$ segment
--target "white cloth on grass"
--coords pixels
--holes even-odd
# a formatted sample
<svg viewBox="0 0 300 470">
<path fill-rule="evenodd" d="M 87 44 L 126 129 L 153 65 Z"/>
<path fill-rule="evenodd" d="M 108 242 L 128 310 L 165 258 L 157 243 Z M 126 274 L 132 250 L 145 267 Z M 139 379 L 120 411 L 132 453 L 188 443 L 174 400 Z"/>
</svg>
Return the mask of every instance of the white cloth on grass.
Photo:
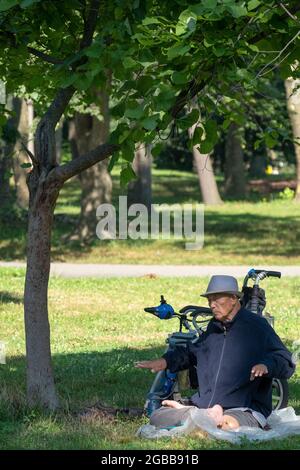
<svg viewBox="0 0 300 470">
<path fill-rule="evenodd" d="M 246 438 L 251 441 L 265 441 L 295 435 L 300 435 L 300 416 L 296 415 L 295 411 L 291 406 L 283 409 L 275 411 L 268 417 L 267 422 L 271 429 L 266 431 L 260 428 L 242 426 L 234 430 L 227 431 L 219 429 L 211 418 L 207 414 L 206 409 L 191 409 L 186 420 L 182 425 L 174 427 L 170 429 L 159 429 L 149 424 L 144 425 L 139 428 L 137 432 L 137 436 L 150 439 L 156 439 L 162 437 L 173 437 L 184 436 L 199 428 L 207 433 L 209 437 L 238 444 L 240 440 Z"/>
</svg>

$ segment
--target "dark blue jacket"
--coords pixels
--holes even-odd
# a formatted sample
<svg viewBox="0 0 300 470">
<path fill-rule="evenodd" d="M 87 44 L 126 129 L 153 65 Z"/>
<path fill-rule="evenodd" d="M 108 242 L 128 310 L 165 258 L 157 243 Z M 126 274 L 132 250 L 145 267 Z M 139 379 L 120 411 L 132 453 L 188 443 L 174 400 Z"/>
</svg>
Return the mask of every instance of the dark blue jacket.
<svg viewBox="0 0 300 470">
<path fill-rule="evenodd" d="M 186 369 L 193 365 L 197 366 L 197 372 L 199 387 L 198 392 L 192 398 L 192 402 L 200 408 L 207 408 L 219 403 L 225 409 L 239 407 L 248 407 L 261 413 L 266 417 L 272 412 L 272 378 L 287 379 L 293 374 L 295 367 L 290 354 L 266 319 L 242 308 L 235 316 L 232 321 L 223 323 L 214 319 L 209 322 L 207 330 L 194 345 L 180 346 L 173 350 L 169 350 L 162 356 L 166 359 L 168 369 L 172 372 Z M 268 369 L 268 375 L 250 381 L 251 369 L 255 364 L 265 364 Z"/>
</svg>

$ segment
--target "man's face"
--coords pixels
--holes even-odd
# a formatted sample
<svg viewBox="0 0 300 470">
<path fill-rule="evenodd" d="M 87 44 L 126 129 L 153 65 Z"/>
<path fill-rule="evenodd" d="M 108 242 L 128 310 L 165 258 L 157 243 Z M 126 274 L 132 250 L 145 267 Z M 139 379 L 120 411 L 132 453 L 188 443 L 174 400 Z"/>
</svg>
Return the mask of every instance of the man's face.
<svg viewBox="0 0 300 470">
<path fill-rule="evenodd" d="M 216 319 L 223 322 L 227 320 L 231 320 L 231 315 L 236 309 L 239 303 L 239 301 L 237 297 L 233 295 L 224 293 L 218 294 L 212 294 L 207 296 L 208 302 L 211 309 L 215 318 Z"/>
</svg>

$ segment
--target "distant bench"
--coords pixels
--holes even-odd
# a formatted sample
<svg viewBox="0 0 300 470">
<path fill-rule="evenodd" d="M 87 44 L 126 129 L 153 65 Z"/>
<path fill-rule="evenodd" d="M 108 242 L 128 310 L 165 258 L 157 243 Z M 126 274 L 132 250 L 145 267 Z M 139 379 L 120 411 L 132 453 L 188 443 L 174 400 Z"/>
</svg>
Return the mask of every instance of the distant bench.
<svg viewBox="0 0 300 470">
<path fill-rule="evenodd" d="M 258 180 L 250 180 L 248 183 L 248 189 L 251 190 L 255 190 L 262 194 L 268 194 L 275 191 L 282 191 L 286 188 L 292 189 L 295 190 L 296 188 L 296 180 L 288 180 L 274 181 L 270 181 L 262 179 Z"/>
</svg>

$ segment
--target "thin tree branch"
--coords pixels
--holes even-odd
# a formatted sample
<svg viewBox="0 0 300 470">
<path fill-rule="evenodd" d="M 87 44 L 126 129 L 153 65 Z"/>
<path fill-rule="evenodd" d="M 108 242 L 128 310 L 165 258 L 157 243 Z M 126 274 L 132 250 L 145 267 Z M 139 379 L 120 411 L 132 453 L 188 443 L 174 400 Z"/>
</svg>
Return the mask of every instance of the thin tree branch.
<svg viewBox="0 0 300 470">
<path fill-rule="evenodd" d="M 49 169 L 57 165 L 56 157 L 55 138 L 55 126 L 61 117 L 74 93 L 75 93 L 75 89 L 72 85 L 64 89 L 59 89 L 54 99 L 46 112 L 39 122 L 36 132 L 35 145 L 36 143 L 36 157 L 39 161 L 42 167 L 46 167 Z M 41 160 L 41 156 L 44 156 L 43 160 Z"/>
<path fill-rule="evenodd" d="M 41 120 L 50 120 L 53 125 L 55 126 L 61 117 L 68 103 L 75 92 L 75 88 L 71 86 L 64 89 L 60 89 L 57 94 L 46 113 Z M 85 22 L 85 26 L 80 46 L 80 50 L 90 45 L 92 41 L 97 22 L 100 3 L 100 0 L 92 0 L 87 20 Z M 85 57 L 73 63 L 73 69 L 74 69 L 88 59 Z"/>
<path fill-rule="evenodd" d="M 42 118 L 38 126 L 36 134 L 37 136 L 37 159 L 41 155 L 46 156 L 42 164 L 50 169 L 57 166 L 55 146 L 55 126 L 61 117 L 73 95 L 75 93 L 75 89 L 72 85 L 68 87 L 59 89 L 55 97 L 47 111 Z M 84 30 L 82 39 L 80 45 L 80 50 L 81 50 L 89 46 L 92 42 L 94 32 L 96 28 L 100 4 L 100 0 L 91 0 L 90 7 L 87 19 L 84 22 Z M 81 65 L 87 61 L 87 57 L 83 57 L 74 63 L 72 67 L 74 72 L 78 66 Z"/>
<path fill-rule="evenodd" d="M 100 0 L 92 0 L 91 2 L 89 11 L 86 20 L 84 15 L 84 18 L 83 16 L 84 24 L 84 31 L 82 39 L 80 45 L 80 50 L 81 50 L 87 47 L 91 44 L 93 37 L 94 32 L 96 28 L 96 24 L 97 22 L 100 5 Z"/>
<path fill-rule="evenodd" d="M 273 59 L 262 68 L 258 73 L 255 78 L 257 78 L 261 76 L 266 74 L 268 72 L 263 73 L 268 67 L 278 59 L 289 46 L 300 34 L 300 29 L 294 36 L 284 47 L 274 59 Z M 273 70 L 274 66 L 272 69 Z"/>
<path fill-rule="evenodd" d="M 68 87 L 59 89 L 56 95 L 48 109 L 44 115 L 40 123 L 40 125 L 42 121 L 50 121 L 54 128 L 61 117 L 74 93 L 75 93 L 75 89 L 72 85 Z"/>
<path fill-rule="evenodd" d="M 51 171 L 48 176 L 48 181 L 57 180 L 62 183 L 74 176 L 89 168 L 95 164 L 99 162 L 104 160 L 120 149 L 120 146 L 115 144 L 101 144 L 91 151 L 84 155 L 82 155 L 75 159 L 63 165 L 58 166 Z"/>
<path fill-rule="evenodd" d="M 279 66 L 291 53 L 291 51 L 289 51 L 279 62 L 274 65 L 273 66 L 271 69 L 267 70 L 263 73 L 261 73 L 260 72 L 259 77 L 261 77 L 271 72 Z"/>
<path fill-rule="evenodd" d="M 59 64 L 63 64 L 64 61 L 48 55 L 43 52 L 29 46 L 27 48 L 28 52 L 29 52 L 37 57 L 38 57 L 45 61 L 46 62 L 56 65 Z"/>
<path fill-rule="evenodd" d="M 292 19 L 297 21 L 299 19 L 291 13 L 286 7 L 283 3 L 280 2 L 279 4 Z"/>
<path fill-rule="evenodd" d="M 203 80 L 198 83 L 197 84 L 195 80 L 192 80 L 189 85 L 188 87 L 181 91 L 177 98 L 175 103 L 171 110 L 171 114 L 173 118 L 176 118 L 178 114 L 184 107 L 190 99 L 191 99 L 195 96 L 205 87 L 207 82 Z"/>
<path fill-rule="evenodd" d="M 194 78 L 185 89 L 180 92 L 173 107 L 171 109 L 171 114 L 173 118 L 176 118 L 178 114 L 184 107 L 190 99 L 197 95 L 206 85 L 206 81 L 202 81 L 197 84 Z M 249 44 L 254 44 L 269 36 L 269 32 L 263 32 L 256 35 L 252 38 L 248 40 Z M 289 10 L 292 15 L 300 11 L 300 5 L 298 4 Z M 278 57 L 283 53 L 287 46 L 280 52 Z M 283 15 L 279 18 L 283 19 L 286 17 Z M 248 22 L 246 27 L 252 22 Z M 241 32 L 238 37 L 241 38 Z M 293 38 L 290 42 L 291 42 L 295 39 Z"/>
<path fill-rule="evenodd" d="M 263 32 L 257 34 L 250 39 L 248 41 L 249 44 L 255 44 L 261 40 L 267 38 L 270 32 L 263 31 Z M 292 14 L 296 14 L 296 13 L 300 12 L 300 5 L 298 4 L 292 8 L 290 8 L 289 12 Z M 285 19 L 285 15 L 280 15 L 279 18 L 279 20 L 283 20 Z"/>
<path fill-rule="evenodd" d="M 34 165 L 38 166 L 38 161 L 34 155 L 27 147 L 21 139 L 20 142 L 23 149 L 27 154 L 32 161 Z"/>
</svg>

